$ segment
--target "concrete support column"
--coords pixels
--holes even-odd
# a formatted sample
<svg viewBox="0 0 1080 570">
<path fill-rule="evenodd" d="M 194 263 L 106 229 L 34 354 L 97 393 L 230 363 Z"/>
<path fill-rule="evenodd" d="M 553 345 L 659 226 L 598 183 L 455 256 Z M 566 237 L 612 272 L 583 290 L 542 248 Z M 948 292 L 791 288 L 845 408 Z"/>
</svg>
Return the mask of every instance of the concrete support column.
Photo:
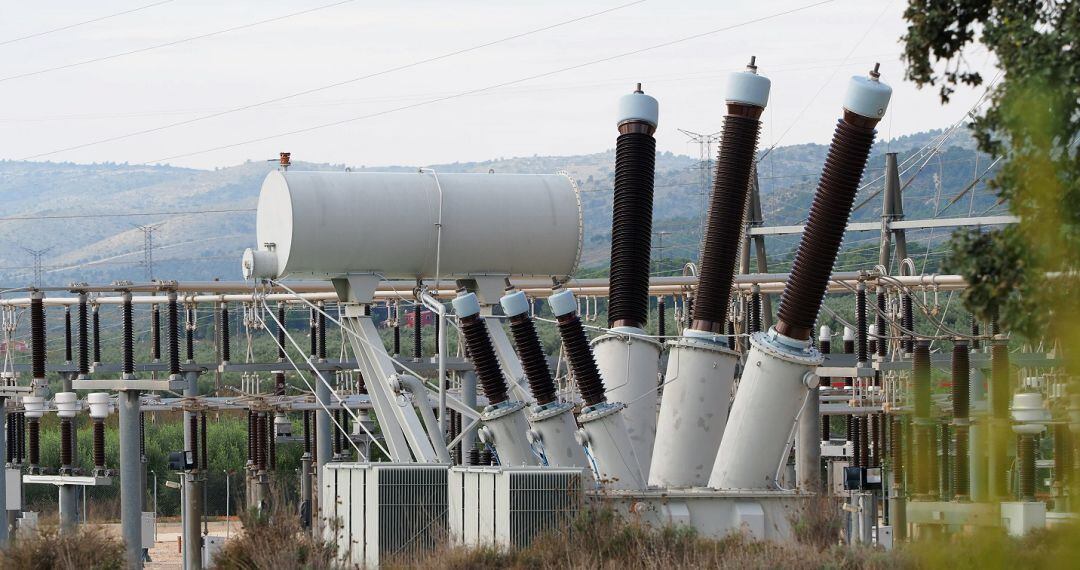
<svg viewBox="0 0 1080 570">
<path fill-rule="evenodd" d="M 121 535 L 125 545 L 128 568 L 141 569 L 143 564 L 141 537 L 141 521 L 144 497 L 143 468 L 140 446 L 140 393 L 135 390 L 121 391 L 118 403 L 119 413 L 120 461 Z"/>
</svg>

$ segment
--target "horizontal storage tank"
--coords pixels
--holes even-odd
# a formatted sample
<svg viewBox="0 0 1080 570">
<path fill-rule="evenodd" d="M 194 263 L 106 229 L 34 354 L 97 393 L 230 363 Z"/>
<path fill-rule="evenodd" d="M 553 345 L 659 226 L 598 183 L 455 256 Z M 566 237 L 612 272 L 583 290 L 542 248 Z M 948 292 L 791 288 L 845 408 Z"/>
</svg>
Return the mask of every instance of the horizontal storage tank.
<svg viewBox="0 0 1080 570">
<path fill-rule="evenodd" d="M 471 275 L 571 276 L 579 263 L 583 236 L 582 211 L 578 191 L 564 175 L 466 174 L 343 172 L 273 172 L 269 173 L 262 185 L 257 212 L 258 251 L 247 251 L 243 259 L 246 278 L 294 276 L 327 278 L 352 273 L 377 273 L 387 278 L 436 278 L 436 264 L 441 277 L 459 277 Z"/>
</svg>

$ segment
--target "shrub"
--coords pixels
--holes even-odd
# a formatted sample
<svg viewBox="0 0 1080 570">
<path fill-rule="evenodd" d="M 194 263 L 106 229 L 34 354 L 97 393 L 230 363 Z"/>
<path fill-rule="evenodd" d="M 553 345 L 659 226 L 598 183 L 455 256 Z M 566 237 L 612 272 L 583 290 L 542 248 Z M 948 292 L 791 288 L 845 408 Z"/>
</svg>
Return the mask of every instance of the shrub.
<svg viewBox="0 0 1080 570">
<path fill-rule="evenodd" d="M 122 542 L 99 527 L 81 525 L 71 533 L 61 533 L 56 525 L 43 525 L 35 532 L 24 532 L 14 538 L 6 549 L 0 551 L 0 568 L 5 569 L 36 570 L 49 570 L 120 569 L 125 567 L 125 552 Z"/>
</svg>

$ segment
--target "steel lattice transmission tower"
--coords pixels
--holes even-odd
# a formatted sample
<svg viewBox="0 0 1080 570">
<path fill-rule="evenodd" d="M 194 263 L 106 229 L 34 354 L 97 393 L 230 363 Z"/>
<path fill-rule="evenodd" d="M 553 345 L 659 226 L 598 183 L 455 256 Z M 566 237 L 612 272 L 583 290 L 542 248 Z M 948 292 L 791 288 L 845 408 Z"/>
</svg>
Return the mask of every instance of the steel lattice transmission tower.
<svg viewBox="0 0 1080 570">
<path fill-rule="evenodd" d="M 53 249 L 52 247 L 41 250 L 36 250 L 24 247 L 22 249 L 32 256 L 33 260 L 33 283 L 34 287 L 39 288 L 43 285 L 43 259 L 45 255 Z"/>
<path fill-rule="evenodd" d="M 699 161 L 697 166 L 700 178 L 699 195 L 699 240 L 703 240 L 707 208 L 713 173 L 713 144 L 720 140 L 720 131 L 707 134 L 698 133 L 679 128 L 678 130 L 687 136 L 690 142 L 698 143 L 699 149 Z"/>
<path fill-rule="evenodd" d="M 144 237 L 143 252 L 143 265 L 145 272 L 146 281 L 153 281 L 153 232 L 161 227 L 159 223 L 154 225 L 140 225 L 136 227 L 143 232 Z"/>
</svg>

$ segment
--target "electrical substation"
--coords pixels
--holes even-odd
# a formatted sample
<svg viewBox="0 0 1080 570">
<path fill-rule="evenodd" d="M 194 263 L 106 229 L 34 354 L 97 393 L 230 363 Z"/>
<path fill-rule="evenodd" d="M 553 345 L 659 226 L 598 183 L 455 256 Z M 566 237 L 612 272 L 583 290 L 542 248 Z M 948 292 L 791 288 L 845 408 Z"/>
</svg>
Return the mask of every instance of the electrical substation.
<svg viewBox="0 0 1080 570">
<path fill-rule="evenodd" d="M 567 528 L 580 511 L 601 505 L 655 526 L 687 525 L 708 538 L 740 533 L 757 540 L 792 541 L 798 516 L 830 496 L 842 503 L 845 540 L 882 546 L 981 527 L 1000 527 L 1017 536 L 1073 519 L 1068 486 L 1076 474 L 1080 395 L 1068 395 L 1055 346 L 1010 351 L 1008 331 L 976 319 L 959 331 L 947 326 L 930 306 L 939 294 L 967 287 L 958 275 L 917 273 L 906 249 L 906 230 L 1016 223 L 1011 216 L 905 219 L 898 157 L 887 154 L 880 222 L 848 223 L 880 123 L 893 93 L 876 69 L 849 80 L 805 224 L 769 227 L 757 194 L 755 159 L 772 83 L 754 59 L 729 77 L 711 195 L 705 206 L 700 258 L 677 276 L 652 276 L 655 139 L 661 105 L 639 85 L 617 100 L 609 278 L 578 277 L 585 231 L 581 193 L 563 174 L 305 171 L 293 167 L 287 152 L 262 184 L 252 248 L 236 253 L 243 279 L 212 282 L 155 281 L 26 288 L 0 297 L 6 346 L 13 342 L 18 322 L 30 326 L 30 363 L 5 362 L 0 393 L 6 475 L 0 541 L 37 525 L 37 514 L 22 500 L 27 486 L 53 486 L 63 529 L 80 525 L 80 488 L 118 486 L 122 535 L 131 567 L 141 567 L 155 524 L 147 482 L 143 425 L 150 415 L 172 413 L 183 422 L 184 446 L 170 458 L 181 488 L 184 568 L 206 567 L 223 537 L 208 535 L 202 522 L 209 463 L 208 417 L 247 415 L 247 458 L 237 504 L 246 509 L 271 509 L 277 485 L 295 488 L 302 528 L 335 544 L 340 561 L 376 567 L 383 558 L 450 545 L 525 546 L 542 533 Z M 833 272 L 845 231 L 880 233 L 879 263 L 856 270 Z M 802 235 L 788 273 L 751 272 L 752 253 L 765 260 L 765 237 Z M 854 295 L 856 316 L 834 331 L 819 319 L 829 295 Z M 283 445 L 301 447 L 301 467 L 293 480 L 271 480 L 276 454 Z M 64 359 L 46 359 L 47 316 L 64 314 Z M 152 354 L 135 354 L 135 308 L 150 310 Z M 39 451 L 45 425 L 60 430 L 60 464 L 44 465 Z M 74 433 L 81 422 L 92 424 L 93 465 L 78 465 Z M 240 374 L 244 383 L 230 392 L 204 393 L 200 376 Z M 217 359 L 196 360 L 195 333 L 199 322 L 211 325 Z M 102 326 L 121 329 L 120 360 L 102 361 Z M 277 357 L 258 360 L 250 349 L 253 338 L 272 338 Z M 107 464 L 104 440 L 111 429 L 119 430 L 119 462 Z M 545 352 L 539 326 L 557 329 L 559 349 Z M 435 351 L 421 351 L 421 334 L 435 337 Z M 62 391 L 49 393 L 48 374 L 62 378 Z M 327 348 L 327 331 L 340 335 L 342 347 Z M 403 352 L 402 336 L 412 333 L 413 351 Z M 936 382 L 933 370 L 949 370 L 947 383 Z"/>
</svg>

